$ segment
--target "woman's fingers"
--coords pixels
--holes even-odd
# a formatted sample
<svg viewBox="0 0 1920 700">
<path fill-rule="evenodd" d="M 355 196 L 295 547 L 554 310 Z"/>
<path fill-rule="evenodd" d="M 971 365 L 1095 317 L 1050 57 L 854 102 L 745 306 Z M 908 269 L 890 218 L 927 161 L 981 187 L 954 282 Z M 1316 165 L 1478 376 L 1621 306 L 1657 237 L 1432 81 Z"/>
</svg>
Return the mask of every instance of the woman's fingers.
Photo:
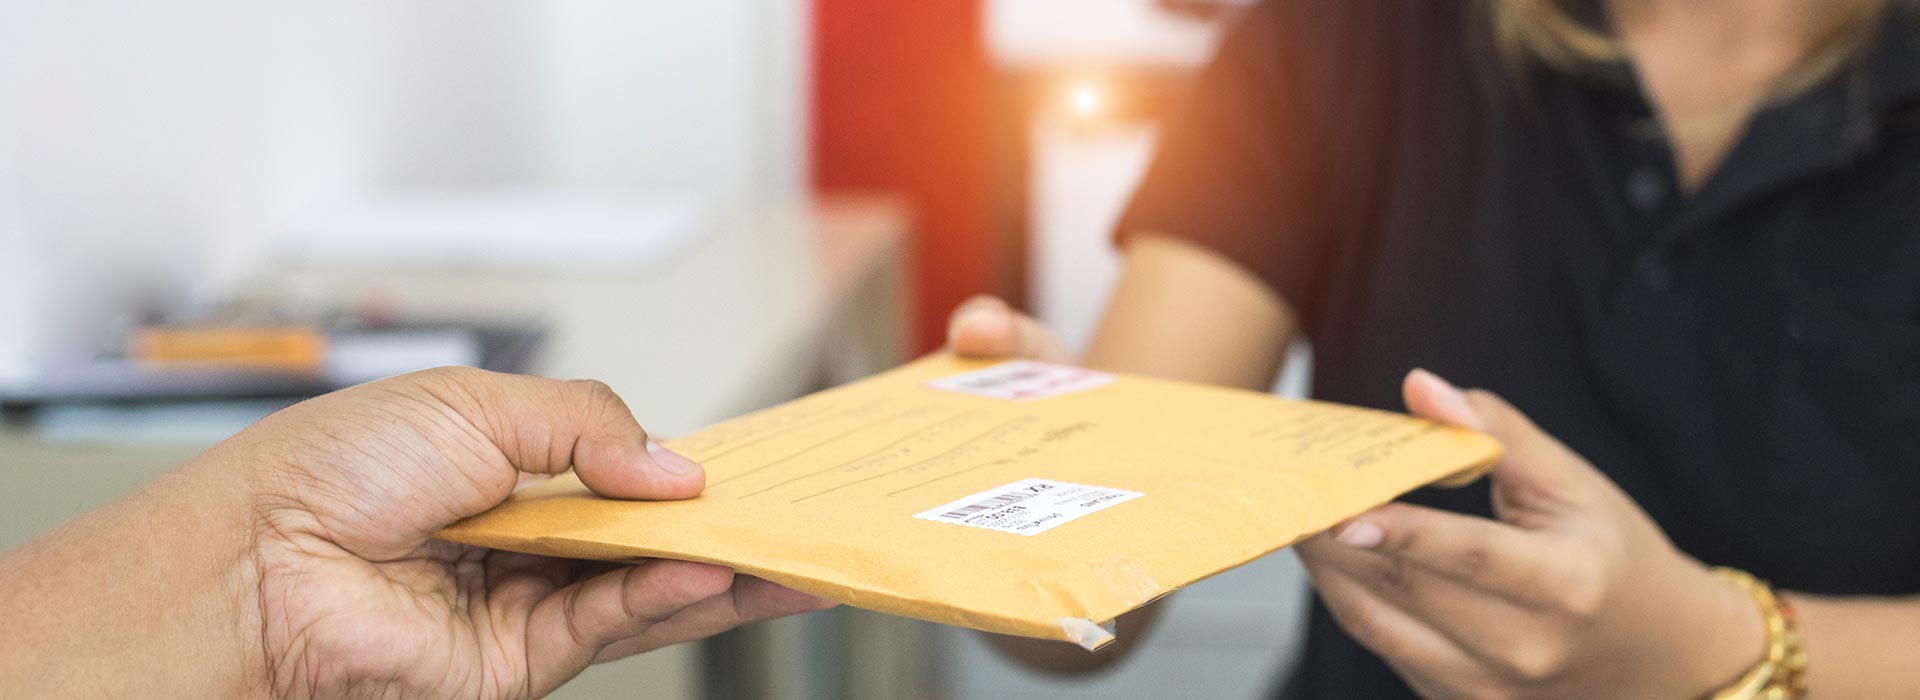
<svg viewBox="0 0 1920 700">
<path fill-rule="evenodd" d="M 1568 654 L 1562 636 L 1543 633 L 1559 627 L 1561 619 L 1515 603 L 1500 596 L 1439 575 L 1427 569 L 1374 552 L 1354 549 L 1320 537 L 1303 544 L 1303 561 L 1310 561 L 1316 569 L 1345 577 L 1444 638 L 1483 667 L 1507 678 L 1533 679 L 1556 672 Z"/>
<path fill-rule="evenodd" d="M 1493 393 L 1480 390 L 1462 390 L 1428 371 L 1415 369 L 1403 381 L 1403 395 L 1411 413 L 1436 421 L 1482 431 L 1499 441 L 1506 451 L 1489 470 L 1504 506 L 1517 506 L 1533 515 L 1562 515 L 1594 503 L 1593 496 L 1601 490 L 1595 486 L 1606 481 L 1588 462 L 1534 424 L 1526 415 Z M 1447 480 L 1449 484 L 1459 484 L 1459 478 Z"/>
<path fill-rule="evenodd" d="M 1528 607 L 1558 609 L 1566 604 L 1572 591 L 1583 589 L 1596 572 L 1580 567 L 1574 548 L 1567 547 L 1552 535 L 1524 530 L 1501 522 L 1401 503 L 1390 503 L 1353 519 L 1332 531 L 1335 541 L 1347 547 L 1371 551 L 1452 581 Z"/>
<path fill-rule="evenodd" d="M 1014 319 L 1015 314 L 1005 303 L 994 297 L 982 295 L 972 297 L 955 309 L 949 320 L 948 341 L 954 352 L 962 356 L 992 358 L 1016 356 L 1019 343 L 1017 325 Z"/>
<path fill-rule="evenodd" d="M 1408 373 L 1403 382 L 1403 398 L 1411 413 L 1438 422 L 1478 430 L 1486 430 L 1486 423 L 1468 400 L 1464 393 L 1447 381 L 1427 370 L 1416 368 Z"/>
<path fill-rule="evenodd" d="M 1051 330 L 1036 320 L 1013 309 L 1000 299 L 982 294 L 972 298 L 958 307 L 950 318 L 948 333 L 949 344 L 955 353 L 966 357 L 989 358 L 1022 358 L 1061 363 L 1072 363 L 1072 354 Z"/>
<path fill-rule="evenodd" d="M 1357 641 L 1385 659 L 1409 682 L 1419 687 L 1426 678 L 1468 679 L 1480 665 L 1455 642 L 1422 620 L 1389 602 L 1366 586 L 1353 574 L 1303 556 L 1315 589 L 1337 622 Z M 1432 689 L 1423 689 L 1423 696 L 1434 696 Z"/>
</svg>

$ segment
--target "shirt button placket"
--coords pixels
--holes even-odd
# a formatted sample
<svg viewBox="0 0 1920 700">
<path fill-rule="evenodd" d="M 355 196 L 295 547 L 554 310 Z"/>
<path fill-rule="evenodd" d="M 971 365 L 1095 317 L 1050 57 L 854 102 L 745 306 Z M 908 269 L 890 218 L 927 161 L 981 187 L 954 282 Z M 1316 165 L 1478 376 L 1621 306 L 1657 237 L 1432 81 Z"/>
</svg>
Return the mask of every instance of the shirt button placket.
<svg viewBox="0 0 1920 700">
<path fill-rule="evenodd" d="M 1623 183 L 1624 197 L 1628 205 L 1650 223 L 1671 195 L 1671 185 L 1667 176 L 1657 166 L 1643 165 L 1631 170 Z M 1666 252 L 1656 241 L 1637 254 L 1631 264 L 1630 273 L 1636 286 L 1645 293 L 1658 294 L 1669 290 L 1674 282 L 1675 272 Z"/>
<path fill-rule="evenodd" d="M 1651 293 L 1661 293 L 1670 290 L 1675 280 L 1675 271 L 1672 264 L 1662 250 L 1656 248 L 1646 250 L 1637 255 L 1632 264 L 1631 273 L 1634 280 L 1642 290 Z"/>
<path fill-rule="evenodd" d="M 1669 194 L 1669 187 L 1666 177 L 1653 167 L 1641 167 L 1633 170 L 1625 180 L 1625 196 L 1628 203 L 1642 215 L 1652 214 L 1666 202 Z"/>
</svg>

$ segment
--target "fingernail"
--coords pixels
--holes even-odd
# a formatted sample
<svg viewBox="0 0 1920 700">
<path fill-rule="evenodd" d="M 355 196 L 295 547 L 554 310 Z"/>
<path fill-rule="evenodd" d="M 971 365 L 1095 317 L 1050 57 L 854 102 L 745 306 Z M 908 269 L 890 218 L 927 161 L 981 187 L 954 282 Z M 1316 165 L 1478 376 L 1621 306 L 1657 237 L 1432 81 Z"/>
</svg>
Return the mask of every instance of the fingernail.
<svg viewBox="0 0 1920 700">
<path fill-rule="evenodd" d="M 975 322 L 975 319 L 986 319 L 997 315 L 994 310 L 986 308 L 975 308 L 966 311 L 954 319 L 954 322 L 951 330 L 955 332 L 959 328 L 969 324 Z"/>
<path fill-rule="evenodd" d="M 1455 422 L 1477 429 L 1482 427 L 1478 413 L 1474 410 L 1463 392 L 1453 384 L 1433 373 L 1422 368 L 1416 368 L 1411 373 L 1415 381 L 1428 384 L 1433 390 L 1432 395 L 1439 404 L 1440 412 L 1455 418 Z"/>
<path fill-rule="evenodd" d="M 657 465 L 667 472 L 677 475 L 684 475 L 694 473 L 702 469 L 696 462 L 667 448 L 657 441 L 649 440 L 647 446 L 647 451 Z"/>
<path fill-rule="evenodd" d="M 1335 533 L 1335 539 L 1345 545 L 1362 549 L 1371 549 L 1378 546 L 1384 538 L 1384 532 L 1380 527 L 1367 521 L 1362 520 L 1352 522 L 1341 528 Z"/>
</svg>

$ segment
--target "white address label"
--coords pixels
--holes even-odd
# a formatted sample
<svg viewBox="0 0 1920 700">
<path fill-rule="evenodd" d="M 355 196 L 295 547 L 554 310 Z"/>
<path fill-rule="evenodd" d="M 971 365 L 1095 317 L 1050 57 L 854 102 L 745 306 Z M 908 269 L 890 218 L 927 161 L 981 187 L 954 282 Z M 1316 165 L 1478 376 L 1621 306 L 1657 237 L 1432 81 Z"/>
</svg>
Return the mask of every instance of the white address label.
<svg viewBox="0 0 1920 700">
<path fill-rule="evenodd" d="M 1020 481 L 971 495 L 915 515 L 915 518 L 1032 536 L 1092 513 L 1141 497 L 1143 493 L 1035 478 Z"/>
<path fill-rule="evenodd" d="M 1021 401 L 1032 400 L 1089 389 L 1109 383 L 1114 380 L 1114 375 L 1083 368 L 1025 360 L 1013 360 L 972 371 L 935 380 L 926 384 L 932 388 L 993 398 Z"/>
</svg>

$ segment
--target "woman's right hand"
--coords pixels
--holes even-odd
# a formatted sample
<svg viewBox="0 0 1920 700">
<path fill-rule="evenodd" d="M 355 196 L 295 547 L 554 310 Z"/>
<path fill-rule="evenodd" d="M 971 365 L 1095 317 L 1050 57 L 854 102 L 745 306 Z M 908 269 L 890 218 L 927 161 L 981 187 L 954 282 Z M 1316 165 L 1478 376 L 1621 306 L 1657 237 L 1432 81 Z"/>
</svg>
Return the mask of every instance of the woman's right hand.
<svg viewBox="0 0 1920 700">
<path fill-rule="evenodd" d="M 949 348 L 958 356 L 976 358 L 1018 358 L 1065 364 L 1075 364 L 1075 356 L 1052 330 L 1039 321 L 1014 309 L 1003 300 L 989 295 L 977 295 L 958 306 L 950 317 L 947 335 Z"/>
</svg>

